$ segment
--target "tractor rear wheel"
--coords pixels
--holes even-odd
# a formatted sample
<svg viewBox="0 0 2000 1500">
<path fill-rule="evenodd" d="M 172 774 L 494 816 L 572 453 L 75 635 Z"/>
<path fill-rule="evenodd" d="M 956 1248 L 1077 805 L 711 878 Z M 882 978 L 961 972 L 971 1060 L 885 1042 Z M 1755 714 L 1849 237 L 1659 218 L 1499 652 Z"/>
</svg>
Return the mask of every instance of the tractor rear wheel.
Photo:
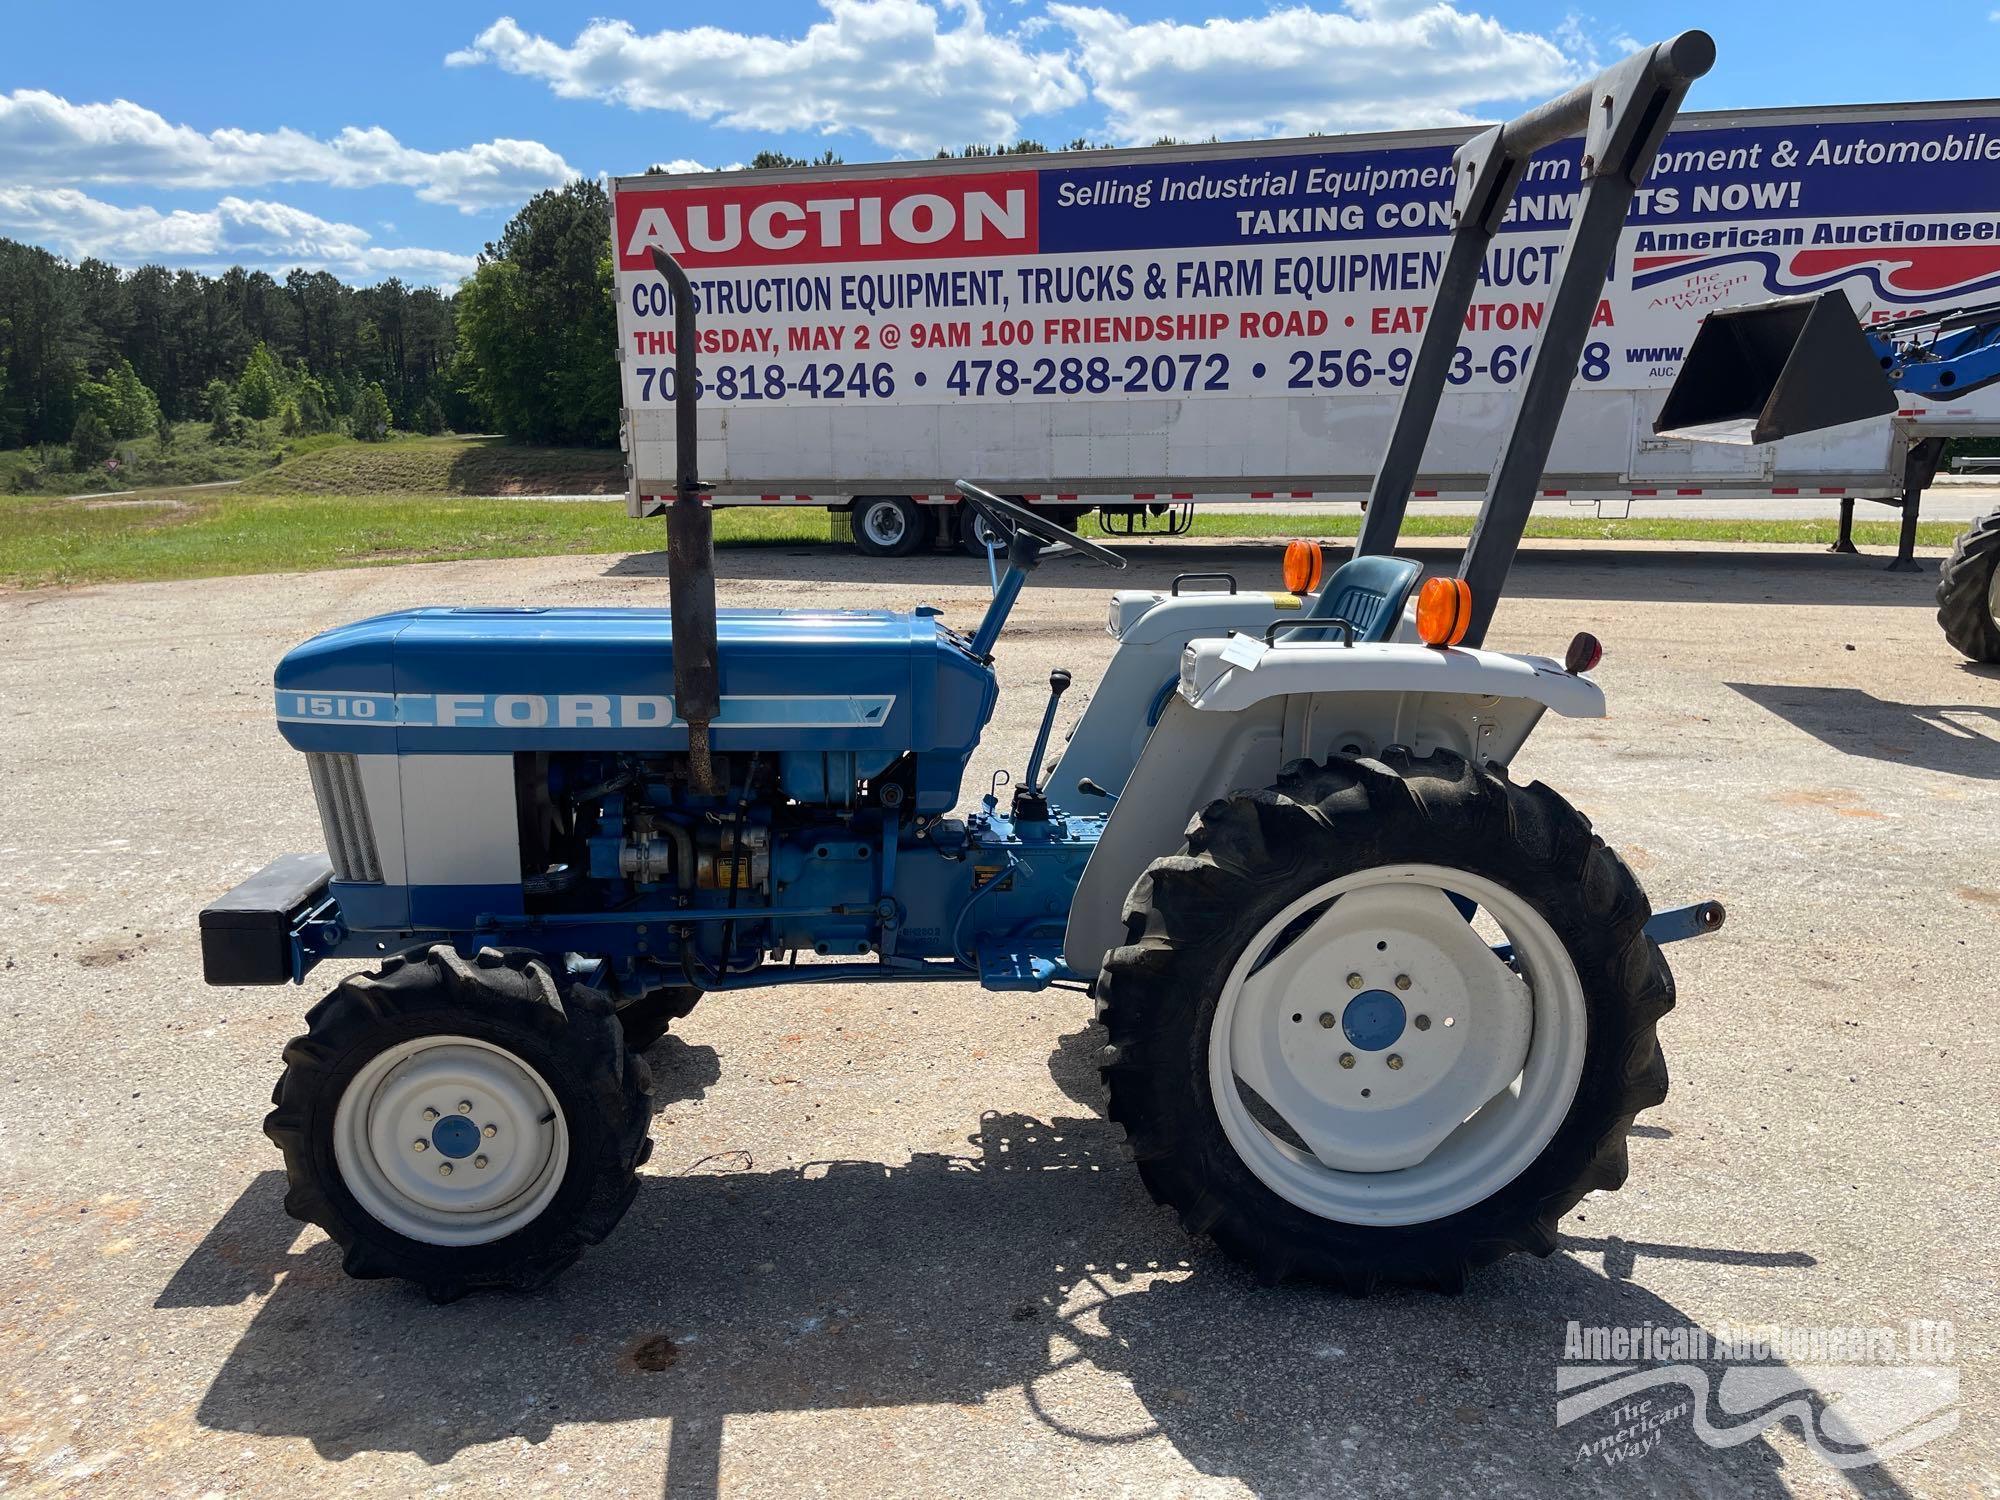
<svg viewBox="0 0 2000 1500">
<path fill-rule="evenodd" d="M 648 1153 L 650 1073 L 626 1048 L 609 1000 L 591 989 L 560 990 L 547 966 L 533 954 L 487 948 L 469 961 L 444 944 L 423 953 L 390 960 L 380 972 L 348 978 L 307 1015 L 308 1032 L 290 1042 L 265 1129 L 286 1158 L 288 1214 L 321 1227 L 344 1249 L 343 1266 L 355 1278 L 402 1277 L 442 1302 L 479 1287 L 533 1288 L 545 1283 L 613 1229 L 636 1194 L 635 1170 Z"/>
<path fill-rule="evenodd" d="M 1104 1067 L 1111 1117 L 1124 1125 L 1143 1180 L 1156 1199 L 1271 1282 L 1298 1274 L 1363 1292 L 1384 1281 L 1457 1291 L 1470 1269 L 1516 1251 L 1551 1253 L 1559 1220 L 1587 1191 L 1620 1187 L 1627 1173 L 1626 1134 L 1635 1114 L 1665 1098 L 1667 1076 L 1654 1025 L 1674 1003 L 1672 976 L 1644 928 L 1650 908 L 1629 871 L 1576 810 L 1540 783 L 1521 787 L 1442 749 L 1420 758 L 1394 746 L 1380 759 L 1293 763 L 1272 789 L 1211 802 L 1192 824 L 1184 853 L 1155 861 L 1127 903 L 1127 943 L 1109 954 L 1099 988 L 1111 1044 Z"/>
<path fill-rule="evenodd" d="M 1971 660 L 1987 663 L 2000 662 L 2000 512 L 1994 512 L 1961 533 L 1941 568 L 1937 596 L 1937 618 L 1950 644 Z"/>
</svg>

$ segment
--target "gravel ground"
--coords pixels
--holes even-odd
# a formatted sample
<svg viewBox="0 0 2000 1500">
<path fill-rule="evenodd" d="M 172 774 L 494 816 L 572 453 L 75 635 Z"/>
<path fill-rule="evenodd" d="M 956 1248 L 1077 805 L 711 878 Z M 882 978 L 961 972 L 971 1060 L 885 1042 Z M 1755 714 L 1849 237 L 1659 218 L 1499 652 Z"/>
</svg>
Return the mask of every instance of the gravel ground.
<svg viewBox="0 0 2000 1500">
<path fill-rule="evenodd" d="M 0 1295 L 0 1488 L 155 1496 L 442 1492 L 627 1496 L 953 1495 L 1992 1494 L 2000 1491 L 1993 1345 L 2000 1091 L 1989 991 L 2000 957 L 2000 678 L 1959 663 L 1931 621 L 1929 579 L 1811 553 L 1528 548 L 1493 643 L 1556 650 L 1580 627 L 1605 638 L 1608 722 L 1546 721 L 1517 767 L 1564 790 L 1624 852 L 1658 904 L 1719 896 L 1733 913 L 1723 934 L 1671 950 L 1682 1001 L 1662 1027 L 1675 1090 L 1635 1131 L 1630 1186 L 1579 1206 L 1554 1257 L 1491 1267 L 1459 1299 L 1260 1288 L 1150 1204 L 1099 1109 L 1089 1000 L 932 986 L 757 994 L 705 1004 L 654 1052 L 658 1146 L 624 1226 L 545 1294 L 432 1305 L 399 1284 L 347 1282 L 329 1242 L 283 1217 L 277 1157 L 258 1130 L 280 1051 L 311 994 L 201 987 L 194 910 L 278 852 L 319 846 L 303 768 L 270 725 L 269 669 L 287 645 L 342 620 L 419 602 L 658 602 L 661 557 L 490 562 L 0 597 L 0 856 Z M 1813 1456 L 1795 1420 L 1717 1450 L 1682 1415 L 1644 1426 L 1648 1451 L 1615 1464 L 1582 1450 L 1615 1430 L 1606 1412 L 1558 1429 L 1555 1380 L 1566 1324 L 1896 1325 L 1917 1317 L 1953 1323 L 1957 1427 L 1881 1466 L 1836 1470 Z M 1002 709 L 966 785 L 1024 754 L 1052 664 L 1090 683 L 1106 659 L 1103 572 L 1064 558 L 1039 573 L 1001 647 Z M 950 556 L 881 565 L 818 548 L 726 554 L 725 603 L 940 603 L 965 624 L 983 597 L 982 566 Z M 1270 548 L 1149 547 L 1126 582 L 1215 565 L 1274 575 Z M 1809 1367 L 1801 1378 L 1824 1397 L 1849 1388 L 1852 1369 Z M 1684 1395 L 1653 1390 L 1657 1418 Z"/>
</svg>

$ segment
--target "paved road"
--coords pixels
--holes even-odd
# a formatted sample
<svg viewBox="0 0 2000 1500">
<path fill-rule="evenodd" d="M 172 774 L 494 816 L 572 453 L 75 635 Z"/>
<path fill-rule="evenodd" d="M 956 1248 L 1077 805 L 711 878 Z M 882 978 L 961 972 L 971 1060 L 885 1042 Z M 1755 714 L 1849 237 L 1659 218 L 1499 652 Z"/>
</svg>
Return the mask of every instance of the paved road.
<svg viewBox="0 0 2000 1500">
<path fill-rule="evenodd" d="M 655 1052 L 658 1146 L 627 1222 L 548 1293 L 432 1306 L 399 1285 L 345 1281 L 330 1244 L 283 1217 L 276 1155 L 258 1131 L 280 1050 L 311 994 L 201 988 L 193 910 L 276 852 L 319 844 L 303 769 L 269 724 L 270 664 L 306 632 L 413 602 L 655 603 L 665 592 L 659 556 L 481 563 L 88 590 L 0 598 L 0 761 L 9 769 L 0 837 L 0 1300 L 0 1472 L 9 1492 L 141 1496 L 367 1494 L 790 1496 L 1972 1495 L 1996 1490 L 1999 1051 L 1990 993 L 2000 962 L 2000 679 L 1957 663 L 1931 624 L 1927 580 L 1835 558 L 1623 548 L 1527 550 L 1494 643 L 1555 648 L 1581 627 L 1606 639 L 1607 722 L 1548 721 L 1521 761 L 1584 807 L 1661 903 L 1716 895 L 1733 911 L 1722 935 L 1672 950 L 1681 1004 L 1662 1026 L 1675 1090 L 1635 1131 L 1630 1185 L 1579 1206 L 1554 1257 L 1492 1267 L 1460 1299 L 1259 1288 L 1150 1204 L 1100 1112 L 1089 1001 L 1075 994 L 1005 997 L 942 985 L 763 994 L 707 1003 Z M 1962 1377 L 1956 1430 L 1879 1468 L 1837 1473 L 1785 1428 L 1714 1450 L 1673 1416 L 1650 1451 L 1614 1467 L 1580 1450 L 1613 1430 L 1602 1417 L 1557 1430 L 1555 1373 L 1566 1324 L 1872 1324 L 1952 1319 Z M 1105 662 L 1103 572 L 1066 558 L 1042 569 L 1001 649 L 1002 709 L 966 785 L 1024 754 L 1052 664 L 1089 683 Z M 941 605 L 967 624 L 984 596 L 979 564 L 951 556 L 878 564 L 813 547 L 726 553 L 726 603 Z M 1159 583 L 1181 567 L 1267 568 L 1264 550 L 1196 545 L 1145 553 L 1121 582 Z M 1798 1377 L 1823 1396 L 1848 1387 L 1851 1373 L 1808 1365 Z"/>
</svg>

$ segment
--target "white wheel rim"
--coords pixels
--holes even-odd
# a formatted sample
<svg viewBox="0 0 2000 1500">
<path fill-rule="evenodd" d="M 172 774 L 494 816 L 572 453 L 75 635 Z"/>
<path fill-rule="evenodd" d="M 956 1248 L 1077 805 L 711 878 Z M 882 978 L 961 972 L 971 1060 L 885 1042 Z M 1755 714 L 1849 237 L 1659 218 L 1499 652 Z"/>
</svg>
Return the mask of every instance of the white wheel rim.
<svg viewBox="0 0 2000 1500">
<path fill-rule="evenodd" d="M 342 1180 L 363 1209 L 394 1232 L 431 1245 L 467 1246 L 498 1241 L 536 1219 L 561 1188 L 570 1149 L 566 1120 L 551 1089 L 537 1072 L 507 1050 L 479 1039 L 442 1035 L 417 1038 L 388 1049 L 366 1062 L 345 1089 L 336 1110 L 333 1145 Z"/>
<path fill-rule="evenodd" d="M 1579 1087 L 1587 1039 L 1587 1015 L 1580 981 L 1566 950 L 1546 920 L 1520 896 L 1481 876 L 1433 865 L 1393 865 L 1356 872 L 1303 895 L 1266 923 L 1238 957 L 1218 1000 L 1210 1032 L 1209 1079 L 1219 1121 L 1245 1166 L 1281 1198 L 1320 1217 L 1346 1223 L 1396 1225 L 1436 1221 L 1488 1198 L 1525 1170 L 1555 1136 Z M 1513 966 L 1500 959 L 1445 893 L 1470 899 L 1503 930 L 1513 949 Z M 1304 1150 L 1260 1121 L 1238 1082 L 1257 1094 L 1308 1149 Z M 1279 937 L 1303 918 L 1304 929 L 1273 955 Z"/>
<path fill-rule="evenodd" d="M 907 519 L 900 507 L 885 501 L 865 506 L 863 514 L 863 527 L 870 539 L 879 546 L 890 547 L 900 543 L 907 531 Z"/>
</svg>

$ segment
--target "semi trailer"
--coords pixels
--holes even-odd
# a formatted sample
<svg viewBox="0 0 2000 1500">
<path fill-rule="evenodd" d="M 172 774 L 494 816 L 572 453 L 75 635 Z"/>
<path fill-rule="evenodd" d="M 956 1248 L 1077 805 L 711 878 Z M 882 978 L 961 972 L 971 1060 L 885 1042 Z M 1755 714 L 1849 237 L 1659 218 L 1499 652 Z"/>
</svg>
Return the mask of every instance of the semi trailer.
<svg viewBox="0 0 2000 1500">
<path fill-rule="evenodd" d="M 687 268 L 701 321 L 699 465 L 718 505 L 819 506 L 841 515 L 863 552 L 898 556 L 933 542 L 988 541 L 951 482 L 967 472 L 1070 525 L 1096 508 L 1112 529 L 1181 528 L 1202 499 L 1324 504 L 1365 497 L 1418 347 L 1450 238 L 1450 160 L 1472 131 L 1427 130 L 1317 138 L 617 179 L 612 211 L 629 509 L 650 515 L 674 492 L 672 297 L 651 256 L 661 249 Z M 2000 100 L 1712 112 L 1681 116 L 1631 203 L 1540 489 L 1541 497 L 1603 507 L 1687 497 L 1786 496 L 1840 507 L 1844 551 L 1857 498 L 1900 506 L 1907 562 L 1920 498 L 1947 437 L 2000 434 L 2000 390 L 1914 392 L 1883 416 L 1777 442 L 1721 446 L 1655 433 L 1655 418 L 1707 311 L 1770 297 L 1843 290 L 1864 325 L 1990 298 L 2000 286 Z M 1590 168 L 1582 143 L 1571 140 L 1535 160 L 1479 269 L 1413 495 L 1478 501 L 1543 331 L 1561 244 Z"/>
</svg>

